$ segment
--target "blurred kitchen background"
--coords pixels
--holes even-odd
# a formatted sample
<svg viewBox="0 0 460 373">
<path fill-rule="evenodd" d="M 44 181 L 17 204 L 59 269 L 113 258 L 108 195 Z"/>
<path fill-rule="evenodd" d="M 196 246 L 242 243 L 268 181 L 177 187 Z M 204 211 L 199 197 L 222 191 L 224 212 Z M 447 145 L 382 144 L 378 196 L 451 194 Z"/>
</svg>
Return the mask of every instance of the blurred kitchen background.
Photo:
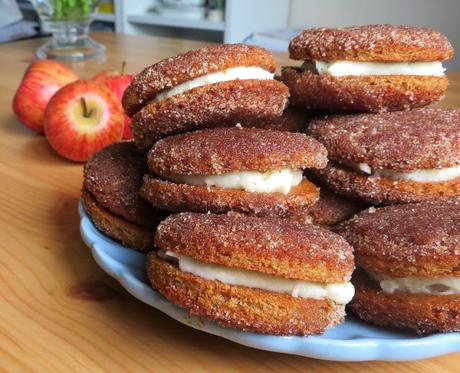
<svg viewBox="0 0 460 373">
<path fill-rule="evenodd" d="M 131 34 L 169 36 L 179 38 L 213 41 L 230 43 L 241 42 L 260 45 L 275 51 L 286 51 L 290 39 L 302 29 L 310 27 L 335 27 L 379 23 L 386 23 L 425 26 L 436 29 L 448 36 L 454 47 L 460 45 L 460 0 L 315 0 L 100 0 L 99 9 L 91 26 L 92 31 L 98 30 Z M 50 32 L 40 22 L 30 0 L 0 0 L 0 42 L 7 42 L 23 38 L 43 36 Z M 447 64 L 450 69 L 460 71 L 460 58 L 457 56 Z"/>
</svg>

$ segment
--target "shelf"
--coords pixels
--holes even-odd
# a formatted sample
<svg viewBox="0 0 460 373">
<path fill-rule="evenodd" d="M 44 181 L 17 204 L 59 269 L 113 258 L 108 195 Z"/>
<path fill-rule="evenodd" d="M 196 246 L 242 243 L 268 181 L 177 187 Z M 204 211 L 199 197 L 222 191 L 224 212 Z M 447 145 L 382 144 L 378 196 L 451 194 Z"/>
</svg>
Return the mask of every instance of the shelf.
<svg viewBox="0 0 460 373">
<path fill-rule="evenodd" d="M 225 25 L 224 21 L 212 21 L 205 19 L 199 19 L 199 20 L 183 18 L 178 18 L 166 17 L 154 14 L 150 14 L 136 15 L 127 15 L 127 21 L 131 23 L 149 25 L 153 25 L 169 27 L 173 27 L 194 29 L 205 30 L 220 31 L 224 31 Z"/>
<path fill-rule="evenodd" d="M 115 21 L 115 15 L 111 13 L 97 13 L 95 16 L 95 20 L 97 21 L 110 22 L 114 23 Z"/>
</svg>

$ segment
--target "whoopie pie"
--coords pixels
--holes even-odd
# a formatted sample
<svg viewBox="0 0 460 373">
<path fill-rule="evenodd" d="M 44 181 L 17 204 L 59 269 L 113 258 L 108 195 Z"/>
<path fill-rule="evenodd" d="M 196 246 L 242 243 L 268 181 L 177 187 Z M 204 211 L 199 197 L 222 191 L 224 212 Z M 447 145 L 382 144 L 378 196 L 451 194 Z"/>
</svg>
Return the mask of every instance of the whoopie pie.
<svg viewBox="0 0 460 373">
<path fill-rule="evenodd" d="M 149 203 L 141 198 L 139 192 L 142 182 L 143 175 L 148 171 L 146 161 L 146 154 L 138 149 L 133 142 L 123 142 L 108 146 L 94 155 L 84 166 L 84 177 L 82 193 L 82 199 L 87 213 L 97 228 L 103 233 L 129 247 L 143 251 L 151 249 L 155 228 L 167 214 L 154 208 Z"/>
<path fill-rule="evenodd" d="M 441 62 L 453 57 L 453 49 L 447 38 L 438 32 L 427 28 L 387 25 L 369 25 L 341 28 L 315 28 L 305 30 L 291 41 L 289 49 L 291 59 L 306 61 L 300 68 L 287 67 L 282 70 L 282 80 L 290 88 L 291 102 L 295 105 L 334 112 L 346 111 L 375 112 L 399 110 L 422 106 L 441 99 L 444 95 L 448 82 Z"/>
<path fill-rule="evenodd" d="M 231 211 L 261 216 L 268 215 L 284 217 L 303 212 L 316 202 L 319 196 L 319 189 L 303 176 L 303 168 L 324 168 L 327 163 L 326 150 L 318 141 L 304 134 L 285 132 L 254 128 L 229 127 L 203 130 L 167 137 L 155 143 L 148 155 L 148 166 L 151 174 L 145 175 L 140 194 L 157 208 L 175 212 L 189 211 L 223 213 Z"/>
<path fill-rule="evenodd" d="M 224 326 L 266 334 L 285 335 L 301 335 L 320 334 L 344 320 L 345 304 L 351 300 L 354 290 L 349 280 L 354 267 L 352 248 L 343 238 L 332 232 L 316 226 L 295 222 L 289 219 L 240 215 L 182 213 L 172 215 L 160 224 L 155 235 L 155 244 L 159 251 L 148 256 L 147 273 L 153 287 L 169 300 L 192 314 L 215 321 Z"/>
<path fill-rule="evenodd" d="M 443 108 L 421 108 L 406 111 L 372 114 L 363 114 L 333 115 L 312 121 L 308 132 L 327 148 L 330 162 L 326 168 L 312 171 L 321 182 L 334 191 L 351 197 L 358 198 L 372 204 L 394 204 L 415 202 L 449 196 L 460 196 L 460 110 Z"/>
<path fill-rule="evenodd" d="M 132 116 L 132 129 L 137 145 L 143 147 L 148 147 L 160 138 L 170 135 L 205 128 L 231 126 L 247 121 L 268 120 L 281 116 L 288 102 L 289 90 L 284 84 L 274 79 L 275 61 L 268 51 L 259 47 L 240 44 L 225 44 L 190 51 L 161 61 L 145 69 L 135 77 L 124 93 L 123 104 L 127 113 Z"/>
<path fill-rule="evenodd" d="M 370 209 L 359 214 L 349 221 L 340 224 L 336 230 L 354 247 L 356 264 L 361 269 L 353 275 L 353 282 L 356 287 L 356 294 L 350 305 L 351 310 L 364 320 L 379 325 L 410 329 L 422 334 L 441 332 L 460 331 L 460 198 L 446 198 L 440 200 Z"/>
</svg>

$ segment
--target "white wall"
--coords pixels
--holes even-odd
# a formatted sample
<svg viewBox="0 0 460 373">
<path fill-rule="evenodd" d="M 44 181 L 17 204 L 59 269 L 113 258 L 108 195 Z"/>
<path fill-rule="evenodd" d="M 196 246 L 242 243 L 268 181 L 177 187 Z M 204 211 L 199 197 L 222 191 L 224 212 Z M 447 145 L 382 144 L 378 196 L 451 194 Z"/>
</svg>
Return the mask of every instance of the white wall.
<svg viewBox="0 0 460 373">
<path fill-rule="evenodd" d="M 450 70 L 460 71 L 460 0 L 329 0 L 291 0 L 289 19 L 289 25 L 293 27 L 337 27 L 368 24 L 383 23 L 424 26 L 436 29 L 446 35 L 454 46 L 458 48 L 458 56 L 454 57 L 448 64 Z"/>
</svg>

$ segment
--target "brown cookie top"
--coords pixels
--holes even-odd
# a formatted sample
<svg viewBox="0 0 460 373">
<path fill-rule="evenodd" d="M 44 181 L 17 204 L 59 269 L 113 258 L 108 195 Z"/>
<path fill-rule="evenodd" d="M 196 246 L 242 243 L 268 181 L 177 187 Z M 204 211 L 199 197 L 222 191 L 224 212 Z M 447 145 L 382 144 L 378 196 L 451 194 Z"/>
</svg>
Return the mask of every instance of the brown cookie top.
<svg viewBox="0 0 460 373">
<path fill-rule="evenodd" d="M 321 60 L 328 61 L 339 60 L 400 62 L 407 61 L 427 61 L 446 60 L 452 57 L 454 52 L 452 46 L 446 37 L 437 31 L 426 28 L 402 26 L 384 24 L 380 25 L 357 26 L 342 28 L 317 28 L 307 29 L 291 40 L 289 47 L 290 57 L 297 60 Z"/>
<path fill-rule="evenodd" d="M 409 111 L 403 111 L 374 114 L 333 115 L 312 121 L 309 127 L 309 133 L 327 147 L 329 159 L 338 161 L 351 161 L 357 163 L 366 163 L 372 168 L 378 168 L 408 171 L 419 169 L 453 167 L 460 164 L 460 109 L 432 108 L 422 108 Z"/>
<path fill-rule="evenodd" d="M 124 93 L 122 103 L 127 113 L 131 115 L 137 112 L 146 102 L 154 97 L 157 93 L 171 88 L 179 84 L 197 77 L 239 66 L 251 66 L 260 67 L 271 72 L 275 72 L 276 64 L 270 52 L 265 49 L 260 47 L 241 44 L 222 44 L 193 50 L 165 59 L 146 68 L 135 77 Z"/>
<path fill-rule="evenodd" d="M 158 211 L 141 198 L 139 194 L 139 190 L 143 182 L 143 175 L 148 171 L 145 158 L 145 153 L 138 150 L 133 142 L 121 142 L 109 146 L 94 155 L 84 166 L 84 175 L 83 186 L 95 199 L 101 206 L 111 212 L 124 218 L 129 221 L 146 226 L 156 226 Z"/>
<path fill-rule="evenodd" d="M 336 232 L 342 235 L 355 249 L 356 265 L 371 271 L 397 277 L 417 276 L 426 277 L 460 276 L 460 198 L 445 198 L 437 201 L 391 206 L 379 208 L 371 208 L 338 225 Z"/>
<path fill-rule="evenodd" d="M 343 238 L 325 229 L 316 226 L 298 223 L 288 219 L 253 217 L 241 215 L 222 215 L 212 214 L 182 213 L 170 216 L 159 225 L 155 237 L 155 245 L 161 249 L 171 251 L 181 255 L 189 256 L 199 261 L 218 264 L 271 274 L 286 278 L 331 283 L 348 281 L 354 268 L 352 249 Z"/>
<path fill-rule="evenodd" d="M 166 177 L 173 175 L 194 175 L 221 174 L 229 172 L 247 170 L 255 170 L 263 172 L 270 170 L 287 169 L 324 168 L 327 163 L 327 153 L 324 147 L 316 140 L 304 134 L 277 131 L 255 128 L 244 128 L 239 127 L 220 128 L 198 131 L 169 137 L 156 142 L 148 154 L 148 161 L 149 169 L 161 176 Z"/>
</svg>

